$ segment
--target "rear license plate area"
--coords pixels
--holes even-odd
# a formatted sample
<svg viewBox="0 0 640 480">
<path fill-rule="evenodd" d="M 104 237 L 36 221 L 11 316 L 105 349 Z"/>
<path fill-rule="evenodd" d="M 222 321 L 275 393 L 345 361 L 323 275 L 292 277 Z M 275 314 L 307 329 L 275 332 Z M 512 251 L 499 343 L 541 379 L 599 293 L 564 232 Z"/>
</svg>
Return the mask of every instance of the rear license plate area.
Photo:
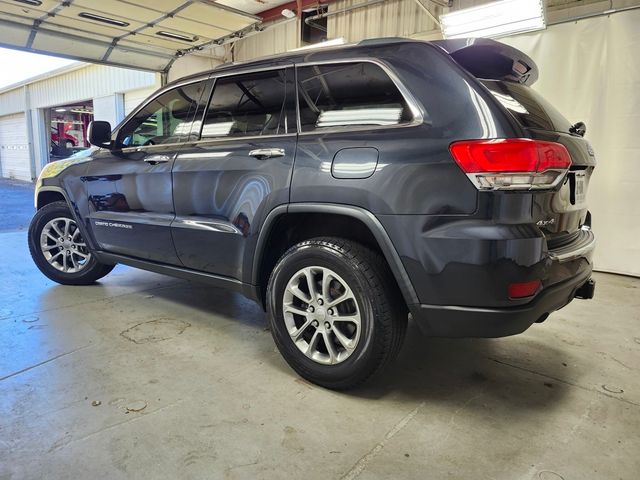
<svg viewBox="0 0 640 480">
<path fill-rule="evenodd" d="M 582 171 L 575 172 L 570 172 L 569 176 L 570 190 L 570 203 L 573 205 L 581 205 L 585 203 L 586 198 L 587 180 L 586 173 Z"/>
</svg>

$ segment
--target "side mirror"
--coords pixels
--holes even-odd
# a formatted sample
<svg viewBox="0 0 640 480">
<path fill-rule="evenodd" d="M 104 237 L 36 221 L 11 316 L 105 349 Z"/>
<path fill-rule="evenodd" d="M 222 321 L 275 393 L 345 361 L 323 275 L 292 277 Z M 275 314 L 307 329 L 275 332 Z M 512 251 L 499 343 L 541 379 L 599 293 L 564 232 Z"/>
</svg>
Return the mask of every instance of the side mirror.
<svg viewBox="0 0 640 480">
<path fill-rule="evenodd" d="M 88 127 L 88 135 L 89 141 L 92 145 L 103 148 L 111 148 L 112 144 L 111 139 L 111 126 L 109 122 L 105 121 L 91 121 Z"/>
</svg>

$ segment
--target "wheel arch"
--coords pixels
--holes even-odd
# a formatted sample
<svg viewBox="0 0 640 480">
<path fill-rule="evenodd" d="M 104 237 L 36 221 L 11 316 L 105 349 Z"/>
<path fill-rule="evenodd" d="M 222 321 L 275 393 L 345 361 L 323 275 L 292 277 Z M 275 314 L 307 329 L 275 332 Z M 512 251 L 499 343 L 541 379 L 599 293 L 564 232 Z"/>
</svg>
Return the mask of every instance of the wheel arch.
<svg viewBox="0 0 640 480">
<path fill-rule="evenodd" d="M 264 307 L 266 295 L 266 286 L 270 274 L 281 255 L 292 245 L 309 238 L 320 236 L 333 235 L 351 239 L 365 244 L 378 251 L 385 259 L 395 279 L 397 285 L 407 305 L 419 304 L 417 295 L 401 260 L 390 238 L 382 225 L 371 212 L 359 207 L 336 204 L 310 203 L 280 205 L 272 210 L 266 217 L 259 234 L 252 263 L 250 283 L 256 287 L 256 296 Z M 314 219 L 330 219 L 333 230 L 325 231 L 321 228 L 310 227 Z"/>
<path fill-rule="evenodd" d="M 39 210 L 45 206 L 58 201 L 65 201 L 83 236 L 92 251 L 95 250 L 96 244 L 93 237 L 90 233 L 89 226 L 82 222 L 80 213 L 77 210 L 75 205 L 70 199 L 64 189 L 58 186 L 53 186 L 50 185 L 37 187 L 34 196 L 34 202 L 36 210 Z"/>
<path fill-rule="evenodd" d="M 50 186 L 45 187 L 41 187 L 36 191 L 35 200 L 35 207 L 37 211 L 46 205 L 58 201 L 64 201 L 71 207 L 69 200 L 66 194 L 62 188 Z"/>
</svg>

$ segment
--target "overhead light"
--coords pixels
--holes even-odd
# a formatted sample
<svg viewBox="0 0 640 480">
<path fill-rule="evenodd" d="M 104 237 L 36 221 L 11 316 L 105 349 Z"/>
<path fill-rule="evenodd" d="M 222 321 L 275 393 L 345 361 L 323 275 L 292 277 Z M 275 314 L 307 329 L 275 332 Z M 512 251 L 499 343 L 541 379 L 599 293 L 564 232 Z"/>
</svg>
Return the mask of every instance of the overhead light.
<svg viewBox="0 0 640 480">
<path fill-rule="evenodd" d="M 196 41 L 199 37 L 191 37 L 171 32 L 163 31 L 157 31 L 156 35 L 172 39 L 184 41 L 188 42 L 192 42 Z"/>
<path fill-rule="evenodd" d="M 440 16 L 440 22 L 444 38 L 477 37 L 494 37 L 543 29 L 546 25 L 542 0 L 503 0 L 471 8 L 454 11 Z"/>
<path fill-rule="evenodd" d="M 305 50 L 335 46 L 344 45 L 346 40 L 342 37 L 338 38 L 324 41 L 289 50 L 290 51 L 296 51 Z"/>
<path fill-rule="evenodd" d="M 55 111 L 58 112 L 63 113 L 61 112 L 65 112 L 68 110 L 65 108 L 56 108 Z"/>
<path fill-rule="evenodd" d="M 42 3 L 42 1 L 38 0 L 14 0 L 15 2 L 25 4 L 32 6 L 40 6 Z"/>
<path fill-rule="evenodd" d="M 87 12 L 82 12 L 77 15 L 80 17 L 96 21 L 107 24 L 121 27 L 125 27 L 130 25 L 130 23 L 119 20 Z"/>
<path fill-rule="evenodd" d="M 289 9 L 283 9 L 281 12 L 282 16 L 283 16 L 289 19 L 296 17 L 296 13 L 293 11 Z"/>
</svg>

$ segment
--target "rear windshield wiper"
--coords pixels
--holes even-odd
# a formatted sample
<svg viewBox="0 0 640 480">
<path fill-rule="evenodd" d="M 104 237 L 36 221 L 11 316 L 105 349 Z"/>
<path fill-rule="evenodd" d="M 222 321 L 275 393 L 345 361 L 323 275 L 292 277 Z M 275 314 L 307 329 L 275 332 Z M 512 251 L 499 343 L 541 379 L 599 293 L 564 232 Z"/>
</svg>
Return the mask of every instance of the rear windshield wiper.
<svg viewBox="0 0 640 480">
<path fill-rule="evenodd" d="M 584 136 L 586 132 L 586 126 L 584 122 L 579 121 L 571 126 L 568 131 L 573 134 L 576 134 L 580 136 L 585 137 Z"/>
</svg>

